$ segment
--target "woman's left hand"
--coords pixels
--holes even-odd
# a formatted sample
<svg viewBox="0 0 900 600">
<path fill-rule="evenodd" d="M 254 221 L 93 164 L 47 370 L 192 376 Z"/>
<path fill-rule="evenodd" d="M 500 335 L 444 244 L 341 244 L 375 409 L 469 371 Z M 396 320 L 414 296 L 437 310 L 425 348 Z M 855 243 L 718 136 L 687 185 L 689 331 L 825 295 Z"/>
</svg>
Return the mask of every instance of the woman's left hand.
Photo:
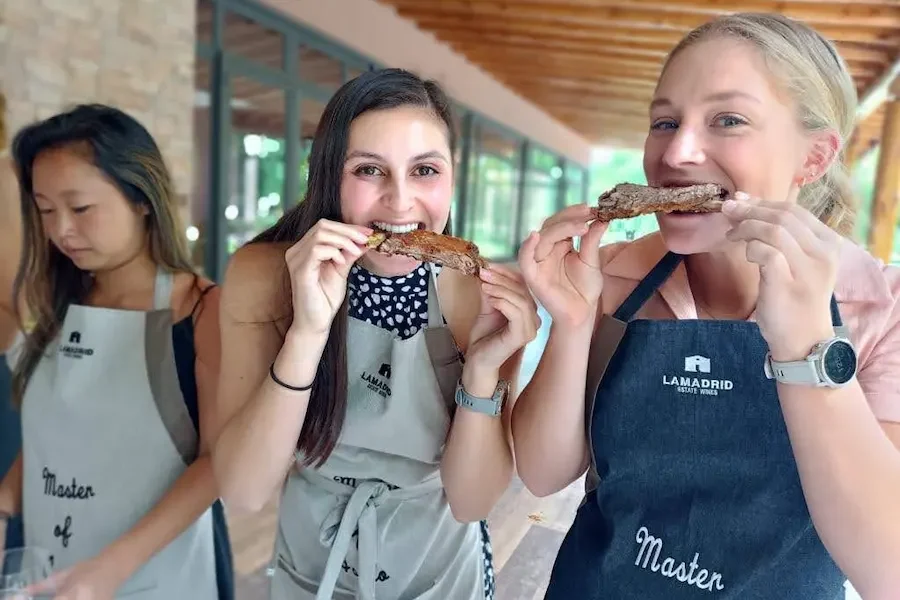
<svg viewBox="0 0 900 600">
<path fill-rule="evenodd" d="M 723 212 L 733 225 L 727 236 L 730 241 L 745 242 L 747 260 L 758 265 L 761 278 L 756 316 L 758 325 L 774 359 L 780 361 L 804 360 L 815 344 L 834 335 L 829 303 L 835 287 L 841 246 L 843 238 L 805 209 L 794 203 L 776 203 L 753 199 L 740 192 L 723 205 Z"/>
<path fill-rule="evenodd" d="M 101 554 L 91 559 L 83 561 L 65 570 L 55 573 L 45 581 L 35 585 L 31 593 L 42 594 L 48 594 L 55 600 L 114 600 L 118 588 L 124 583 L 122 571 L 109 555 Z"/>
<path fill-rule="evenodd" d="M 481 293 L 479 314 L 470 332 L 468 349 L 466 355 L 466 364 L 475 367 L 482 372 L 499 373 L 500 367 L 515 353 L 535 338 L 541 323 L 536 304 L 521 274 L 505 266 L 492 264 L 481 270 Z"/>
</svg>

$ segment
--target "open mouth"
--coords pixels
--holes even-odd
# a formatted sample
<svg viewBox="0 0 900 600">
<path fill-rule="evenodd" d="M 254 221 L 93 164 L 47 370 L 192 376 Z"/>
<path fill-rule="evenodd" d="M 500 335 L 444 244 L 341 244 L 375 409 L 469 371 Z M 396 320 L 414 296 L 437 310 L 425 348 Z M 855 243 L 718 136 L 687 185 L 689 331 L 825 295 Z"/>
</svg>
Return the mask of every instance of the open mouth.
<svg viewBox="0 0 900 600">
<path fill-rule="evenodd" d="M 396 224 L 376 221 L 371 223 L 371 228 L 377 231 L 394 234 L 408 233 L 415 230 L 425 228 L 424 223 L 414 223 Z"/>
</svg>

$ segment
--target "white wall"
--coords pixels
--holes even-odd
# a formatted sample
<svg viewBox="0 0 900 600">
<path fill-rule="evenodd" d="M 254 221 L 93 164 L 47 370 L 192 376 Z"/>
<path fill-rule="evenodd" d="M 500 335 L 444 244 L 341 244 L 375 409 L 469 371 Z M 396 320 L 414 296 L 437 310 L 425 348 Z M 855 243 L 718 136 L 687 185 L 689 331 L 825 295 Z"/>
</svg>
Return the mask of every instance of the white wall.
<svg viewBox="0 0 900 600">
<path fill-rule="evenodd" d="M 370 0 L 261 0 L 262 3 L 356 51 L 368 56 L 385 66 L 405 68 L 440 82 L 455 100 L 563 155 L 584 165 L 589 164 L 591 147 L 588 141 L 509 89 L 428 33 L 418 29 L 412 22 L 398 16 L 393 8 Z"/>
</svg>

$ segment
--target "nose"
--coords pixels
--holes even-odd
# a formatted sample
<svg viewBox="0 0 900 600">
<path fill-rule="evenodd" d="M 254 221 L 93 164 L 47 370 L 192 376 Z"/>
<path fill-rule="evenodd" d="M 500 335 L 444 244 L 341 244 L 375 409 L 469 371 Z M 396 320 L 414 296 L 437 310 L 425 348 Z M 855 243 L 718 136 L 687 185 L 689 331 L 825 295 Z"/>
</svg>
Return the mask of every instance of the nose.
<svg viewBox="0 0 900 600">
<path fill-rule="evenodd" d="M 50 236 L 63 243 L 68 237 L 72 237 L 76 231 L 74 216 L 70 211 L 64 210 L 55 210 L 45 217 L 45 221 L 47 232 Z"/>
<path fill-rule="evenodd" d="M 671 168 L 676 169 L 684 166 L 702 164 L 705 160 L 705 152 L 703 148 L 703 139 L 702 134 L 698 133 L 695 128 L 682 124 L 671 138 L 663 157 L 664 162 Z"/>
<path fill-rule="evenodd" d="M 404 178 L 396 177 L 390 177 L 387 182 L 383 197 L 384 201 L 391 210 L 396 213 L 404 213 L 410 210 L 413 206 L 415 202 L 415 189 Z"/>
</svg>

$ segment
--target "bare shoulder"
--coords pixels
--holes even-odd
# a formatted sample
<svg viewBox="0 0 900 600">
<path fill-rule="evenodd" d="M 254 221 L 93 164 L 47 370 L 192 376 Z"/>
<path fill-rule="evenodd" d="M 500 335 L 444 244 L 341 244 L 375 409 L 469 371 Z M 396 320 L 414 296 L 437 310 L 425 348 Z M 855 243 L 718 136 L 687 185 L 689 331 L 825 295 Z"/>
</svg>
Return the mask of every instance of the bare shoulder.
<svg viewBox="0 0 900 600">
<path fill-rule="evenodd" d="M 221 310 L 224 317 L 238 321 L 249 322 L 278 321 L 289 317 L 291 313 L 291 291 L 289 275 L 286 267 L 285 254 L 290 245 L 286 243 L 254 243 L 242 247 L 232 256 L 225 274 L 221 303 Z"/>
<path fill-rule="evenodd" d="M 480 309 L 481 284 L 479 279 L 445 267 L 437 278 L 437 289 L 441 304 L 443 315 L 452 334 L 461 350 L 465 352 L 468 341 L 469 334 Z"/>
</svg>

